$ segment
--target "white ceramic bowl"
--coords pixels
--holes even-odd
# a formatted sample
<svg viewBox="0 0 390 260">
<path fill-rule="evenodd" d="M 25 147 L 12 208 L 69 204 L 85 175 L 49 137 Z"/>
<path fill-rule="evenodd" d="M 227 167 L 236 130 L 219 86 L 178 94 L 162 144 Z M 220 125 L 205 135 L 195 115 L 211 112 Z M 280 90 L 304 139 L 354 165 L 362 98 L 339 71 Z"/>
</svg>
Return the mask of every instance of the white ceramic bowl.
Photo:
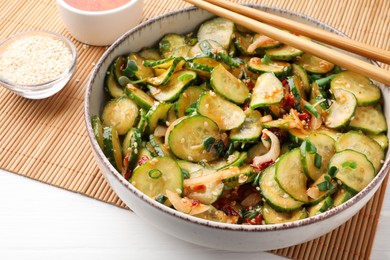
<svg viewBox="0 0 390 260">
<path fill-rule="evenodd" d="M 142 19 L 144 2 L 141 0 L 132 0 L 128 3 L 115 9 L 104 11 L 85 11 L 72 7 L 63 0 L 56 0 L 63 22 L 72 36 L 79 41 L 89 45 L 100 46 L 110 45 L 122 35 L 129 30 L 138 24 L 139 24 Z"/>
<path fill-rule="evenodd" d="M 45 31 L 29 31 L 27 32 L 19 33 L 12 36 L 0 43 L 0 84 L 17 94 L 28 99 L 39 99 L 46 98 L 55 94 L 63 88 L 71 78 L 75 72 L 78 54 L 75 47 L 70 40 L 63 36 L 56 33 Z M 5 66 L 9 62 L 21 64 L 18 68 L 11 66 Z M 21 78 L 14 78 L 17 73 Z M 44 43 L 52 45 L 46 47 Z M 40 76 L 44 81 L 39 80 Z M 25 43 L 27 39 L 30 43 Z M 17 48 L 17 52 L 12 50 Z"/>
<path fill-rule="evenodd" d="M 103 85 L 105 74 L 109 65 L 116 56 L 138 50 L 146 45 L 150 46 L 155 45 L 164 34 L 172 32 L 181 33 L 187 33 L 192 31 L 202 22 L 214 16 L 205 11 L 193 8 L 174 12 L 152 19 L 128 32 L 112 45 L 101 58 L 91 76 L 85 99 L 85 117 L 87 129 L 98 165 L 111 186 L 121 199 L 140 217 L 153 226 L 183 240 L 200 245 L 213 248 L 234 251 L 260 251 L 281 248 L 305 242 L 318 237 L 336 228 L 344 223 L 359 211 L 375 193 L 386 175 L 389 168 L 389 161 L 388 154 L 383 167 L 372 182 L 352 199 L 337 207 L 316 216 L 293 222 L 283 224 L 254 226 L 246 225 L 235 225 L 213 222 L 193 217 L 164 206 L 145 195 L 136 189 L 117 172 L 102 152 L 94 136 L 90 121 L 92 116 L 101 113 L 106 96 Z M 334 29 L 318 21 L 299 14 L 264 6 L 257 6 L 265 11 L 341 34 Z M 390 96 L 386 87 L 380 86 L 384 93 L 386 117 L 390 119 L 390 112 L 389 108 Z"/>
</svg>

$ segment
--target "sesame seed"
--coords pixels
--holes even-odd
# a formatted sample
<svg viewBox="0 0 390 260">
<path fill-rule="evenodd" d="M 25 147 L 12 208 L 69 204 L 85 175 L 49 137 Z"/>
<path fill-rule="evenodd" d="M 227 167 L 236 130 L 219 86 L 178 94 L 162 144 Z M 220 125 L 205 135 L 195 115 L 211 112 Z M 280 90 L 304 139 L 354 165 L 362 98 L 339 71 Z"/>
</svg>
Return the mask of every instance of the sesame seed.
<svg viewBox="0 0 390 260">
<path fill-rule="evenodd" d="M 72 62 L 72 55 L 68 47 L 62 42 L 51 37 L 35 35 L 16 40 L 8 46 L 7 46 L 0 58 L 0 75 L 5 79 L 11 82 L 22 85 L 41 84 L 52 80 L 58 77 L 65 72 Z"/>
</svg>

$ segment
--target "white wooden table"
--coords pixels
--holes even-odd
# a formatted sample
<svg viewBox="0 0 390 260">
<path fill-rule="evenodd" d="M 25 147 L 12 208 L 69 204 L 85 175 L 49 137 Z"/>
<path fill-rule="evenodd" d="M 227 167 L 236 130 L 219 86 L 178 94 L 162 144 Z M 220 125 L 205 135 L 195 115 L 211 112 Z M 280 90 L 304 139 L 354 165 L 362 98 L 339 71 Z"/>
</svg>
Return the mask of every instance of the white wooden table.
<svg viewBox="0 0 390 260">
<path fill-rule="evenodd" d="M 284 259 L 266 252 L 256 253 L 239 253 L 222 251 L 205 248 L 184 242 L 163 233 L 148 225 L 130 211 L 74 193 L 7 172 L 0 170 L 0 259 L 6 260 L 51 259 L 70 259 L 74 260 L 81 259 L 113 259 L 117 260 L 126 259 L 183 259 L 190 260 L 195 259 L 232 260 L 243 259 L 247 260 L 256 259 Z M 390 259 L 390 248 L 388 244 L 390 236 L 390 189 L 388 189 L 382 210 L 371 256 L 373 260 Z"/>
</svg>

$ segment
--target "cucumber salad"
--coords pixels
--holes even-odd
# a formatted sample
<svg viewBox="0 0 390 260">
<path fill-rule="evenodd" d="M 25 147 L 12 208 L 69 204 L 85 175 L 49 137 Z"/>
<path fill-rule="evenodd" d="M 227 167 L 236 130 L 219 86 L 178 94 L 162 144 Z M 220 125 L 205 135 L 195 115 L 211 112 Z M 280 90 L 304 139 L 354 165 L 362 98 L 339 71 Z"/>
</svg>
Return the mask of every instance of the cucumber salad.
<svg viewBox="0 0 390 260">
<path fill-rule="evenodd" d="M 310 217 L 342 204 L 367 186 L 381 168 L 388 147 L 387 124 L 382 108 L 383 104 L 380 88 L 364 76 L 343 69 L 331 63 L 265 36 L 248 31 L 226 19 L 217 17 L 202 23 L 196 31 L 185 35 L 170 33 L 163 36 L 157 45 L 116 57 L 108 68 L 104 87 L 109 96 L 100 115 L 93 116 L 92 123 L 95 136 L 102 150 L 114 167 L 135 187 L 156 201 L 181 212 L 204 219 L 226 223 L 255 225 L 276 224 Z"/>
</svg>

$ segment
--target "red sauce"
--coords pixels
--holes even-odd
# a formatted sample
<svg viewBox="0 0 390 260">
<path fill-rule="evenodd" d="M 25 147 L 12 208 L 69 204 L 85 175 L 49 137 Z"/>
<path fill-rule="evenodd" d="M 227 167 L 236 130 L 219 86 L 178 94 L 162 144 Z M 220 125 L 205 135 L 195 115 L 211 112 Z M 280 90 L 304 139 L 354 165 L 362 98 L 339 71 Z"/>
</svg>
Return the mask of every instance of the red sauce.
<svg viewBox="0 0 390 260">
<path fill-rule="evenodd" d="M 126 4 L 132 0 L 64 0 L 64 2 L 77 9 L 87 11 L 105 11 L 117 8 Z"/>
</svg>

